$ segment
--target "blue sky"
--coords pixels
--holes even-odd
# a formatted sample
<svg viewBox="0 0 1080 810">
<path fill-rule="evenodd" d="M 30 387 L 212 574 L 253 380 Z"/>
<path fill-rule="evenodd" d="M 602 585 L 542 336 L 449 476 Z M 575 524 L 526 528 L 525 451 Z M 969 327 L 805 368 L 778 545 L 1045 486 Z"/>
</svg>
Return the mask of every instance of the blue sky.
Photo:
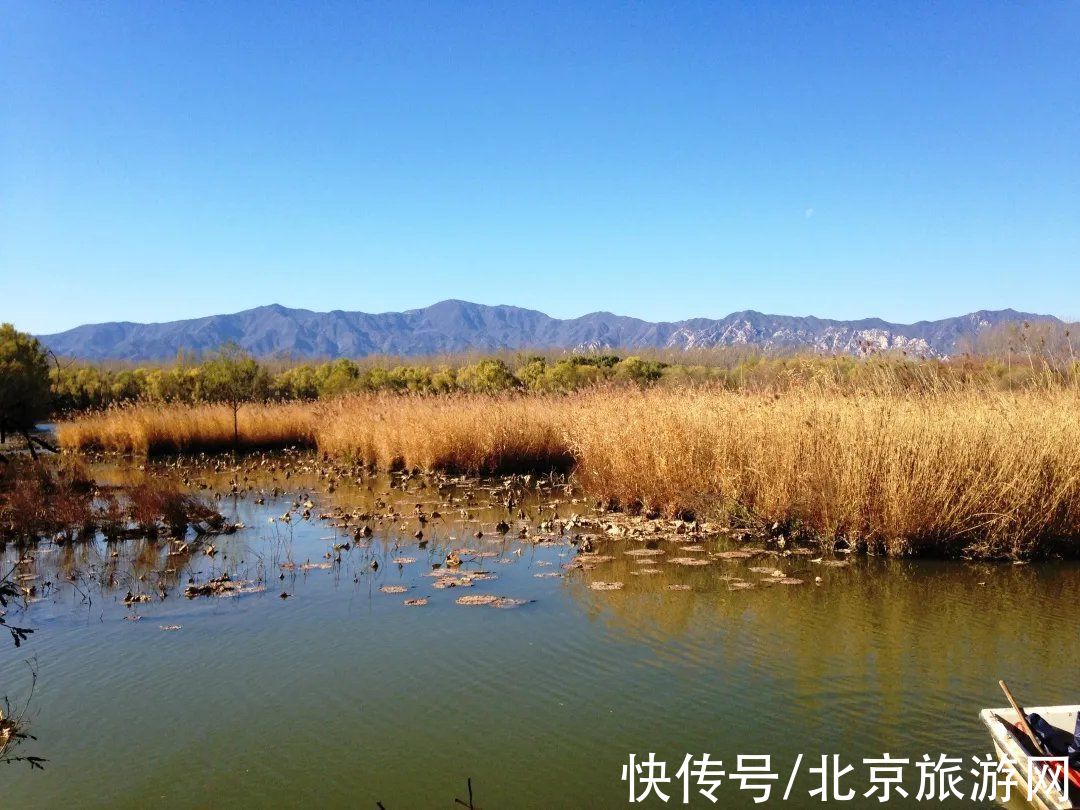
<svg viewBox="0 0 1080 810">
<path fill-rule="evenodd" d="M 454 298 L 531 307 L 564 317 L 601 309 L 652 319 L 719 316 L 738 309 L 844 318 L 871 315 L 906 321 L 1007 306 L 1080 319 L 1080 2 L 704 3 L 391 3 L 9 2 L 0 14 L 0 318 L 38 333 L 107 320 L 170 320 L 277 303 L 314 309 L 397 310 Z"/>
</svg>

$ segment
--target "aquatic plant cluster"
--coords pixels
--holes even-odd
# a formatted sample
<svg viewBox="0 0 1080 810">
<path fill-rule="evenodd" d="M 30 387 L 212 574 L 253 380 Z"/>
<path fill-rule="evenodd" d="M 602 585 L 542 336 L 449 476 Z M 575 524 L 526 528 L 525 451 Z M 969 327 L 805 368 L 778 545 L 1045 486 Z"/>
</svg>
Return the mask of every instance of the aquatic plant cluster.
<svg viewBox="0 0 1080 810">
<path fill-rule="evenodd" d="M 439 397 L 352 395 L 327 402 L 248 405 L 239 414 L 240 446 L 307 445 L 330 457 L 351 459 L 377 469 L 418 469 L 480 475 L 511 471 L 569 470 L 584 491 L 626 510 L 675 516 L 697 514 L 757 531 L 768 529 L 816 543 L 835 543 L 881 553 L 1021 557 L 1062 553 L 1075 555 L 1080 548 L 1080 388 L 1055 384 L 1016 392 L 998 392 L 976 385 L 913 389 L 879 386 L 858 390 L 821 383 L 762 393 L 719 389 L 600 388 L 573 395 L 458 395 Z M 56 436 L 65 450 L 155 454 L 231 448 L 233 414 L 224 406 L 145 406 L 110 410 L 59 425 Z"/>
<path fill-rule="evenodd" d="M 225 530 L 223 520 L 216 510 L 200 499 L 184 491 L 176 482 L 151 479 L 125 486 L 107 486 L 93 480 L 90 474 L 77 459 L 64 458 L 55 463 L 13 456 L 0 463 L 0 544 L 10 541 L 34 541 L 47 538 L 60 545 L 91 539 L 99 533 L 109 540 L 159 535 L 182 536 L 193 526 L 198 534 L 211 534 Z"/>
</svg>

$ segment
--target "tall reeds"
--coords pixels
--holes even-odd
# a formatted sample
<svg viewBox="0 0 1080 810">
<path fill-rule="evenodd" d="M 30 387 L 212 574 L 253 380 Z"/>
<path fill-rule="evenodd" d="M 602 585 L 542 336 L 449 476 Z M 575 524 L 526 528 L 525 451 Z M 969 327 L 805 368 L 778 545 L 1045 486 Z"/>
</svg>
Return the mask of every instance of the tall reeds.
<svg viewBox="0 0 1080 810">
<path fill-rule="evenodd" d="M 465 395 L 426 398 L 379 395 L 342 398 L 323 409 L 314 433 L 319 450 L 332 455 L 350 456 L 381 469 L 414 468 L 474 474 L 492 474 L 501 472 L 567 470 L 573 465 L 567 415 L 587 402 L 559 396 L 499 396 Z"/>
<path fill-rule="evenodd" d="M 1074 548 L 1080 537 L 1080 396 L 1073 390 L 1006 395 L 959 391 L 909 396 L 873 394 L 837 396 L 811 390 L 770 396 L 700 394 L 623 396 L 618 402 L 595 401 L 593 411 L 570 427 L 580 483 L 590 492 L 671 512 L 686 510 L 782 526 L 817 538 L 840 538 L 894 555 L 925 551 L 1014 556 L 1037 547 L 1047 549 L 1067 539 Z"/>
<path fill-rule="evenodd" d="M 292 446 L 314 446 L 315 408 L 310 404 L 291 403 L 287 404 L 246 404 L 238 412 L 238 441 L 234 441 L 232 409 L 226 405 L 137 405 L 117 407 L 59 424 L 56 429 L 57 441 L 62 448 L 78 452 L 99 451 L 146 455 L 208 451 L 207 452 Z"/>
<path fill-rule="evenodd" d="M 1080 394 L 1073 386 L 1051 386 L 1007 393 L 972 387 L 931 385 L 897 388 L 884 379 L 861 390 L 837 389 L 824 379 L 772 392 L 735 392 L 716 389 L 601 389 L 565 396 L 356 396 L 326 404 L 249 406 L 241 410 L 240 441 L 247 446 L 313 444 L 327 454 L 352 457 L 381 468 L 415 467 L 477 474 L 573 467 L 578 481 L 589 494 L 672 514 L 687 512 L 761 525 L 780 524 L 783 531 L 821 539 L 838 538 L 892 555 L 922 552 L 1016 556 L 1037 551 L 1076 550 L 1080 542 Z M 64 448 L 152 452 L 232 447 L 231 417 L 225 408 L 125 408 L 62 425 L 57 437 Z"/>
</svg>

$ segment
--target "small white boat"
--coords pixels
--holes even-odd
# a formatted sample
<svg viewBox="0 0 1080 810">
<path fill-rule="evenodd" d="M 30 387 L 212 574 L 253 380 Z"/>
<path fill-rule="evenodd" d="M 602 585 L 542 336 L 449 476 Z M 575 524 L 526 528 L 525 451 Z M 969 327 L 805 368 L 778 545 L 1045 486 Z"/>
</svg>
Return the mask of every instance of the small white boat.
<svg viewBox="0 0 1080 810">
<path fill-rule="evenodd" d="M 1017 712 L 1011 708 L 983 709 L 979 717 L 989 730 L 998 756 L 1014 773 L 1019 790 L 1016 794 L 1022 799 L 1027 798 L 1029 792 L 1028 777 L 1028 757 L 1040 756 L 1033 748 L 1026 734 L 1017 728 L 1019 717 Z M 1032 793 L 1031 804 L 1040 810 L 1073 810 L 1080 807 L 1080 791 L 1075 784 L 1069 784 L 1068 801 L 1051 783 L 1049 775 L 1039 782 L 1037 790 Z M 1063 740 L 1071 739 L 1076 725 L 1080 705 L 1066 705 L 1062 706 L 1025 707 L 1026 714 L 1036 713 L 1061 732 Z M 1039 772 L 1037 768 L 1033 771 L 1037 782 Z"/>
</svg>

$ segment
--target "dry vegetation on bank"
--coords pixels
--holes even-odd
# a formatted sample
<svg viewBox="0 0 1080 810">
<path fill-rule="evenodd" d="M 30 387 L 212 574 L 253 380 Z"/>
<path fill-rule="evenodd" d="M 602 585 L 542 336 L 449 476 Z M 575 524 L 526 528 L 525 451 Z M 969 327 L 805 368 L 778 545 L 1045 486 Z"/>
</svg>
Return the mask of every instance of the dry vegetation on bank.
<svg viewBox="0 0 1080 810">
<path fill-rule="evenodd" d="M 688 511 L 759 525 L 780 524 L 788 531 L 819 539 L 840 539 L 891 554 L 930 553 L 1021 556 L 1077 548 L 1080 536 L 1080 393 L 1075 386 L 1052 384 L 1019 392 L 996 392 L 977 387 L 895 384 L 884 378 L 859 390 L 836 389 L 826 381 L 775 392 L 736 392 L 714 389 L 601 389 L 570 395 L 409 397 L 382 395 L 345 397 L 325 403 L 246 406 L 240 412 L 241 445 L 312 444 L 326 454 L 353 457 L 380 468 L 415 467 L 477 474 L 573 467 L 579 482 L 590 495 L 672 514 Z M 57 437 L 66 450 L 102 449 L 125 452 L 179 452 L 231 446 L 231 412 L 221 406 L 122 408 L 61 425 Z"/>
<path fill-rule="evenodd" d="M 586 490 L 628 502 L 636 500 L 668 510 L 716 511 L 797 530 L 818 538 L 841 537 L 895 555 L 925 551 L 1017 556 L 1035 549 L 1048 550 L 1065 537 L 1075 550 L 1080 534 L 1080 397 L 1075 390 L 1004 395 L 958 392 L 916 396 L 865 394 L 836 397 L 813 391 L 774 397 L 695 394 L 681 397 L 637 397 L 598 406 L 596 415 L 572 428 L 580 480 Z"/>
<path fill-rule="evenodd" d="M 148 404 L 117 407 L 59 424 L 56 431 L 58 443 L 64 449 L 82 452 L 93 450 L 126 454 L 149 455 L 203 451 L 212 452 L 234 450 L 233 409 L 224 403 L 193 406 Z M 274 448 L 289 446 L 314 446 L 315 406 L 301 403 L 247 404 L 238 412 L 239 444 L 244 449 Z"/>
</svg>

